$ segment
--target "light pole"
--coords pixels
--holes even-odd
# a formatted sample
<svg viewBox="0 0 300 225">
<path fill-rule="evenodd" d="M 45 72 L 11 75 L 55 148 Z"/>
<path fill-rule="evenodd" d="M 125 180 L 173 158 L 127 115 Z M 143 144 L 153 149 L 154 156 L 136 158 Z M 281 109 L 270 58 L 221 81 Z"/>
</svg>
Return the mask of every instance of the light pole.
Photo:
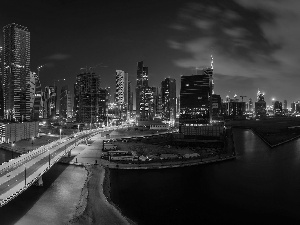
<svg viewBox="0 0 300 225">
<path fill-rule="evenodd" d="M 34 137 L 32 137 L 32 149 L 33 151 L 33 147 Z"/>
<path fill-rule="evenodd" d="M 26 165 L 24 170 L 25 182 L 25 187 L 26 185 Z"/>
<path fill-rule="evenodd" d="M 12 160 L 13 158 L 13 151 L 14 143 L 13 141 L 11 147 L 12 145 Z"/>
<path fill-rule="evenodd" d="M 61 142 L 61 133 L 62 129 L 60 127 L 60 144 Z"/>
<path fill-rule="evenodd" d="M 49 156 L 49 170 L 50 168 L 50 150 L 48 150 Z"/>
</svg>

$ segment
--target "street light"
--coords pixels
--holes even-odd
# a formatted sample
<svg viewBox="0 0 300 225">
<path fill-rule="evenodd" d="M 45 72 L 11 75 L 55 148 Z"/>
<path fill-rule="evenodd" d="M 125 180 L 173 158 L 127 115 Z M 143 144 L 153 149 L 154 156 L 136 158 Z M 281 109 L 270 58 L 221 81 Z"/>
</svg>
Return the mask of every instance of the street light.
<svg viewBox="0 0 300 225">
<path fill-rule="evenodd" d="M 13 158 L 13 151 L 14 143 L 13 141 L 11 147 L 12 145 L 12 160 Z"/>
<path fill-rule="evenodd" d="M 26 165 L 24 170 L 25 182 L 25 187 L 26 185 Z"/>
<path fill-rule="evenodd" d="M 34 137 L 32 137 L 32 151 L 33 149 L 33 145 Z"/>
<path fill-rule="evenodd" d="M 60 144 L 61 142 L 61 133 L 62 129 L 60 127 Z"/>
<path fill-rule="evenodd" d="M 49 156 L 49 170 L 50 168 L 50 150 L 48 150 Z"/>
</svg>

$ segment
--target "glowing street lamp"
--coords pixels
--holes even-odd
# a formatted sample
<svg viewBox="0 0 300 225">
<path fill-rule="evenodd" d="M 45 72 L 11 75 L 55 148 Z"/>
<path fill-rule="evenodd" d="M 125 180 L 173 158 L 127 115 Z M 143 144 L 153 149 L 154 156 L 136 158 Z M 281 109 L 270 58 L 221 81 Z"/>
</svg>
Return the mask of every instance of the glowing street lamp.
<svg viewBox="0 0 300 225">
<path fill-rule="evenodd" d="M 61 141 L 61 133 L 62 129 L 60 129 L 60 143 Z"/>
<path fill-rule="evenodd" d="M 13 141 L 11 145 L 12 147 L 12 160 L 13 158 L 13 151 L 14 143 Z"/>
</svg>

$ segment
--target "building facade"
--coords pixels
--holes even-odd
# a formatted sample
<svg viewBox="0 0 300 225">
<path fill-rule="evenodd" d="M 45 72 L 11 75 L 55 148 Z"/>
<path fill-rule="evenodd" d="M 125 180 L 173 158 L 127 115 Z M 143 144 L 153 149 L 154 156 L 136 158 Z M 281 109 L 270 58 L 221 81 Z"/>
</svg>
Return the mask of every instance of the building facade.
<svg viewBox="0 0 300 225">
<path fill-rule="evenodd" d="M 76 121 L 83 123 L 91 123 L 99 122 L 100 118 L 99 107 L 101 98 L 100 97 L 100 76 L 92 72 L 86 72 L 79 74 L 76 78 L 76 82 L 74 86 L 74 112 L 76 115 Z"/>
<path fill-rule="evenodd" d="M 185 124 L 206 124 L 210 123 L 210 118 L 209 114 L 210 106 L 210 98 L 209 96 L 211 92 L 210 87 L 210 78 L 206 73 L 201 75 L 181 76 L 180 102 L 180 113 L 179 122 L 181 126 Z"/>
<path fill-rule="evenodd" d="M 3 28 L 4 36 L 3 60 L 4 64 L 3 86 L 4 96 L 4 109 L 5 117 L 9 120 L 21 121 L 30 120 L 31 116 L 30 107 L 30 86 L 29 82 L 30 78 L 30 33 L 26 27 L 13 23 L 8 25 Z"/>
</svg>

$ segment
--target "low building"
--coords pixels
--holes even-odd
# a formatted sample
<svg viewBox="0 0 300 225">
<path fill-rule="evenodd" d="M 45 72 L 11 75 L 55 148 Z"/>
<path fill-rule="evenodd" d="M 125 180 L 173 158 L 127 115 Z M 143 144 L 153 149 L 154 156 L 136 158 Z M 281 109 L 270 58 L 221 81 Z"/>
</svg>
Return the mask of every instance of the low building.
<svg viewBox="0 0 300 225">
<path fill-rule="evenodd" d="M 169 128 L 169 124 L 151 124 L 150 126 L 150 130 L 165 130 Z"/>
</svg>

